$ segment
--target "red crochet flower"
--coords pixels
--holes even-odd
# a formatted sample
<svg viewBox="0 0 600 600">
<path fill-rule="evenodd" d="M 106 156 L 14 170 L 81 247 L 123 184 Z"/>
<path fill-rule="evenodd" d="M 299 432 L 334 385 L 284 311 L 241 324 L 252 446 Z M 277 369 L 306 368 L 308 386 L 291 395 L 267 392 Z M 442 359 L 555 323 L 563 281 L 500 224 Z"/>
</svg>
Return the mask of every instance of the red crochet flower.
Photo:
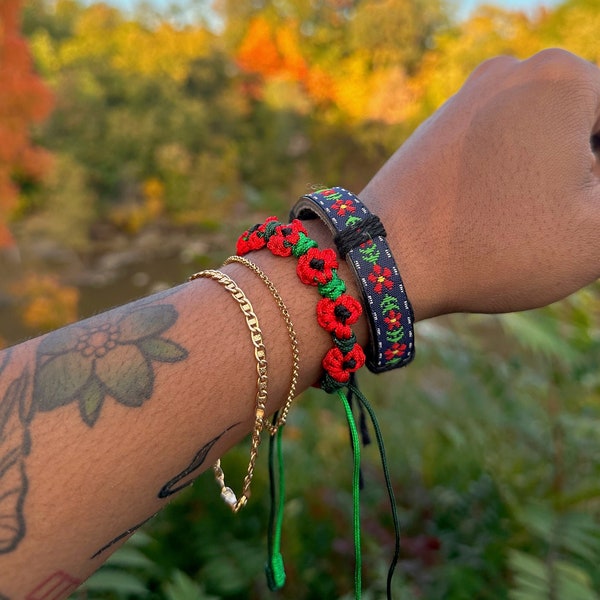
<svg viewBox="0 0 600 600">
<path fill-rule="evenodd" d="M 386 360 L 389 361 L 401 358 L 404 354 L 407 348 L 407 344 L 402 344 L 394 343 L 391 348 L 386 350 L 384 354 Z"/>
<path fill-rule="evenodd" d="M 307 234 L 300 220 L 294 219 L 291 224 L 277 226 L 274 233 L 270 238 L 267 244 L 267 246 L 273 254 L 280 256 L 290 256 L 292 252 L 292 246 L 298 243 L 301 233 Z"/>
<path fill-rule="evenodd" d="M 255 225 L 244 232 L 238 239 L 236 247 L 236 251 L 238 255 L 242 256 L 252 251 L 261 249 L 266 245 L 266 241 L 264 235 L 265 230 L 268 223 L 273 221 L 277 221 L 277 217 L 272 216 L 267 218 L 264 223 Z"/>
<path fill-rule="evenodd" d="M 351 325 L 356 323 L 362 313 L 362 306 L 356 299 L 346 294 L 341 294 L 337 299 L 333 300 L 328 298 L 324 298 L 319 301 L 317 305 L 317 319 L 320 326 L 340 339 L 347 339 L 351 337 L 352 333 Z"/>
<path fill-rule="evenodd" d="M 345 200 L 339 199 L 333 204 L 331 208 L 340 216 L 345 216 L 346 212 L 353 213 L 357 210 L 353 204 L 353 201 L 349 199 Z"/>
<path fill-rule="evenodd" d="M 384 317 L 384 321 L 388 327 L 388 331 L 398 328 L 401 324 L 401 319 L 402 315 L 398 312 L 391 309 L 385 318 Z"/>
<path fill-rule="evenodd" d="M 350 374 L 360 369 L 365 364 L 365 355 L 360 345 L 356 344 L 348 353 L 344 354 L 338 347 L 331 348 L 324 357 L 322 364 L 327 373 L 336 381 L 342 383 L 347 383 L 350 377 Z"/>
<path fill-rule="evenodd" d="M 311 285 L 322 285 L 333 279 L 333 274 L 332 269 L 338 269 L 338 264 L 336 254 L 330 247 L 322 250 L 318 248 L 310 248 L 306 253 L 299 257 L 297 268 L 297 273 L 300 279 L 304 284 Z"/>
<path fill-rule="evenodd" d="M 388 277 L 391 277 L 392 273 L 390 269 L 386 267 L 382 267 L 379 265 L 374 265 L 373 272 L 368 275 L 369 281 L 375 283 L 374 290 L 377 293 L 382 293 L 384 285 L 388 289 L 393 288 L 393 281 Z"/>
</svg>

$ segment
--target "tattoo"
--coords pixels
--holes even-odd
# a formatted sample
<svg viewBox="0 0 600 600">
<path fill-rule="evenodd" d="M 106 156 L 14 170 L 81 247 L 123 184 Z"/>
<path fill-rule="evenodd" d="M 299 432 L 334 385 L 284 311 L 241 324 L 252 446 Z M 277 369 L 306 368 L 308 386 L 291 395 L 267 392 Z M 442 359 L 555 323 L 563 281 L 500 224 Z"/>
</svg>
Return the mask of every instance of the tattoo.
<svg viewBox="0 0 600 600">
<path fill-rule="evenodd" d="M 25 600 L 59 600 L 76 589 L 83 582 L 62 571 L 57 571 L 42 582 L 26 596 Z"/>
<path fill-rule="evenodd" d="M 194 477 L 185 482 L 178 485 L 181 481 L 199 469 L 205 461 L 206 457 L 215 444 L 223 435 L 234 427 L 240 423 L 235 423 L 229 427 L 202 447 L 196 454 L 189 465 L 182 471 L 163 486 L 158 493 L 159 498 L 166 498 L 174 494 L 193 483 Z M 143 521 L 133 526 L 110 541 L 91 556 L 90 559 L 94 559 L 113 545 L 134 532 L 145 524 L 156 515 L 154 514 Z"/>
<path fill-rule="evenodd" d="M 35 370 L 31 378 L 27 369 L 8 385 L 0 402 L 0 554 L 11 552 L 19 545 L 26 532 L 24 506 L 29 484 L 24 462 L 30 451 L 29 425 L 35 413 L 50 411 L 77 401 L 82 421 L 91 428 L 97 421 L 106 397 L 112 397 L 118 402 L 130 407 L 139 407 L 153 395 L 155 381 L 154 362 L 173 363 L 184 360 L 188 355 L 187 349 L 162 335 L 177 321 L 178 313 L 171 304 L 153 304 L 149 301 L 140 303 L 133 310 L 124 308 L 107 315 L 99 326 L 95 320 L 89 319 L 54 332 L 44 337 L 37 348 Z M 66 586 L 78 581 L 60 570 L 43 582 L 26 598 L 50 600 L 56 597 L 54 590 L 59 588 L 61 596 L 69 591 Z M 4 375 L 11 358 L 11 350 L 0 353 L 0 376 Z"/>
<path fill-rule="evenodd" d="M 152 361 L 172 363 L 184 360 L 188 355 L 187 350 L 161 335 L 174 324 L 179 314 L 171 304 L 143 305 L 133 310 L 120 310 L 100 325 L 88 320 L 69 326 L 47 335 L 38 346 L 33 395 L 35 410 L 48 411 L 78 401 L 81 419 L 90 427 L 96 423 L 105 399 L 108 395 L 128 407 L 139 407 L 153 395 L 155 373 Z"/>
<path fill-rule="evenodd" d="M 140 528 L 153 518 L 158 513 L 155 513 L 149 517 L 141 522 L 131 527 L 122 533 L 117 536 L 93 554 L 90 558 L 90 560 L 95 558 L 101 554 L 115 544 L 120 541 L 124 538 L 130 535 Z"/>
<path fill-rule="evenodd" d="M 163 486 L 158 493 L 158 498 L 166 498 L 178 492 L 193 483 L 195 476 L 184 483 L 178 484 L 189 475 L 196 471 L 201 467 L 210 451 L 218 440 L 226 433 L 240 423 L 235 423 L 211 440 L 200 449 L 193 458 L 189 465 L 182 471 Z"/>
<path fill-rule="evenodd" d="M 10 552 L 15 549 L 24 536 L 26 529 L 23 511 L 23 507 L 28 488 L 28 481 L 25 469 L 25 457 L 29 454 L 30 446 L 30 440 L 27 426 L 31 416 L 31 410 L 26 405 L 26 394 L 29 378 L 26 370 L 22 375 L 13 381 L 8 387 L 0 404 L 0 554 Z"/>
<path fill-rule="evenodd" d="M 10 600 L 9 598 L 1 593 L 0 594 L 0 600 Z"/>
<path fill-rule="evenodd" d="M 2 356 L 0 358 L 0 375 L 1 377 L 2 373 L 8 364 L 9 363 L 12 351 L 11 349 L 8 349 L 2 352 Z"/>
</svg>

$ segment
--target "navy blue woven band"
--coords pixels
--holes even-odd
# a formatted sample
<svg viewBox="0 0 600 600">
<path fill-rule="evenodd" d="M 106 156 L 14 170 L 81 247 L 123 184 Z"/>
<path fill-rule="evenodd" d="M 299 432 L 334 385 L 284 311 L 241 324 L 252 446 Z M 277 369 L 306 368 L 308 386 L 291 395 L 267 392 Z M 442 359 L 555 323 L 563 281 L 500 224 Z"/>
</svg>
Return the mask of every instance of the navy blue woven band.
<svg viewBox="0 0 600 600">
<path fill-rule="evenodd" d="M 320 217 L 332 232 L 340 255 L 345 258 L 357 277 L 362 291 L 364 303 L 368 310 L 371 346 L 367 354 L 367 366 L 373 372 L 378 373 L 407 365 L 414 357 L 413 311 L 406 294 L 401 277 L 385 237 L 385 231 L 378 218 L 371 214 L 358 197 L 341 187 L 333 187 L 303 196 L 291 211 L 291 218 L 308 219 Z"/>
</svg>

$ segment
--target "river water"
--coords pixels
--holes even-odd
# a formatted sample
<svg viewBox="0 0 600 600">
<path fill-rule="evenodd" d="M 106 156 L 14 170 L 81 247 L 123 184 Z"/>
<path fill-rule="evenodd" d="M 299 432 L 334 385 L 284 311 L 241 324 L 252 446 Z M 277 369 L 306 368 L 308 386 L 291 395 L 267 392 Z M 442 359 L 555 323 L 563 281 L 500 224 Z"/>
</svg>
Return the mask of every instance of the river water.
<svg viewBox="0 0 600 600">
<path fill-rule="evenodd" d="M 22 319 L 23 304 L 14 292 L 14 286 L 25 277 L 50 275 L 63 285 L 77 288 L 79 294 L 77 315 L 80 319 L 182 283 L 195 271 L 219 265 L 235 246 L 229 233 L 195 232 L 176 230 L 161 231 L 157 228 L 132 237 L 121 235 L 97 245 L 83 255 L 66 250 L 56 243 L 24 246 L 0 254 L 0 342 L 5 347 L 42 333 L 26 326 Z"/>
</svg>

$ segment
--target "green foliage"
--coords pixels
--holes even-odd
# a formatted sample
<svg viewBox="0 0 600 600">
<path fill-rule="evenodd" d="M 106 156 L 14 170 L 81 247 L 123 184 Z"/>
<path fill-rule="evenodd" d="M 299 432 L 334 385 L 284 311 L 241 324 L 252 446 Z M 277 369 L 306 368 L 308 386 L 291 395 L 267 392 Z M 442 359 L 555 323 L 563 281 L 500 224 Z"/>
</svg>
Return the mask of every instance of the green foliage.
<svg viewBox="0 0 600 600">
<path fill-rule="evenodd" d="M 84 169 L 66 154 L 56 158 L 53 171 L 43 187 L 38 188 L 28 196 L 22 196 L 21 212 L 29 213 L 29 217 L 23 220 L 22 239 L 37 240 L 50 239 L 67 248 L 80 251 L 88 248 L 90 244 L 89 235 L 90 228 L 97 217 L 94 205 L 96 200 L 86 182 Z M 60 219 L 56 219 L 55 215 L 60 215 Z"/>
</svg>

